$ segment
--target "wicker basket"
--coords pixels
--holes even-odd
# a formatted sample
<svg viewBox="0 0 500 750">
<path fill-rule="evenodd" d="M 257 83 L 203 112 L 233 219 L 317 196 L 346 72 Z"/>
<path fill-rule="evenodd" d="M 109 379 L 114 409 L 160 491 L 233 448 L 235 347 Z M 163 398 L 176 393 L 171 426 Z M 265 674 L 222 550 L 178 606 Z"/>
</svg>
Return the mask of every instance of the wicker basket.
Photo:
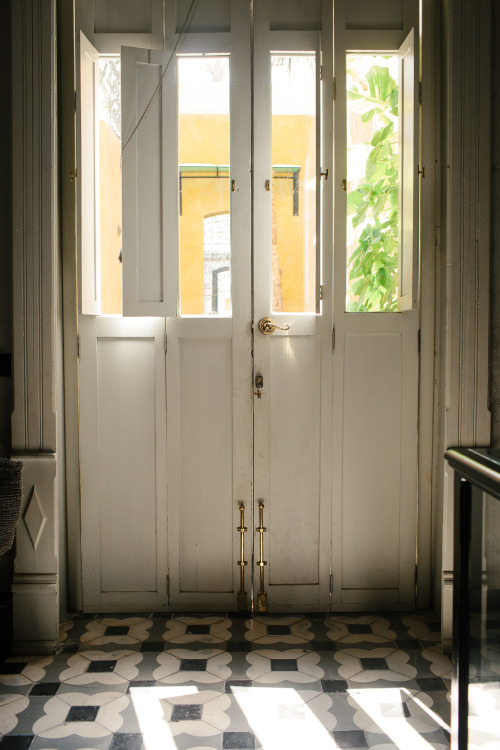
<svg viewBox="0 0 500 750">
<path fill-rule="evenodd" d="M 19 519 L 22 497 L 22 469 L 24 464 L 4 458 L 0 458 L 0 556 L 8 551 L 12 546 L 14 542 L 16 526 Z"/>
</svg>

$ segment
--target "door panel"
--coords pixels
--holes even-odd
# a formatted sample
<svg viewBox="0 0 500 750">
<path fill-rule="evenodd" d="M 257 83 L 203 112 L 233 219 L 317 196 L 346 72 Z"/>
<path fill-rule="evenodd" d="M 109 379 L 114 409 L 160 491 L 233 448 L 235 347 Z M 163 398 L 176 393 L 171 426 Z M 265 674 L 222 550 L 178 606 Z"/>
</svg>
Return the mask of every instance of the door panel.
<svg viewBox="0 0 500 750">
<path fill-rule="evenodd" d="M 401 404 L 401 335 L 396 333 L 364 334 L 346 334 L 345 359 L 343 466 L 343 586 L 348 589 L 386 589 L 398 587 L 399 510 L 399 496 L 400 480 L 399 471 Z M 363 471 L 359 470 L 359 456 L 364 456 Z"/>
<path fill-rule="evenodd" d="M 232 592 L 234 572 L 232 553 L 233 534 L 231 510 L 232 504 L 232 354 L 231 339 L 198 339 L 180 338 L 178 342 L 179 386 L 179 418 L 180 481 L 179 494 L 180 516 L 180 592 Z"/>
<path fill-rule="evenodd" d="M 269 587 L 292 583 L 298 585 L 319 584 L 319 510 L 320 488 L 320 409 L 321 341 L 319 336 L 304 337 L 289 335 L 270 340 L 270 379 L 269 388 L 270 412 L 269 416 L 270 446 L 269 463 L 270 467 L 269 496 L 272 500 L 269 515 L 270 564 Z"/>
<path fill-rule="evenodd" d="M 379 604 L 401 607 L 414 607 L 414 585 L 417 471 L 417 439 L 416 402 L 418 362 L 416 312 L 381 314 L 345 314 L 343 326 L 336 326 L 334 412 L 342 417 L 334 425 L 334 551 L 337 557 L 340 575 L 335 576 L 335 602 L 342 607 L 373 607 Z"/>
<path fill-rule="evenodd" d="M 119 610 L 123 608 L 133 611 L 147 607 L 162 607 L 166 600 L 166 548 L 165 397 L 164 321 L 111 318 L 83 317 L 80 326 L 80 381 L 81 487 L 84 510 L 82 517 L 83 573 L 84 608 L 88 611 Z"/>
</svg>

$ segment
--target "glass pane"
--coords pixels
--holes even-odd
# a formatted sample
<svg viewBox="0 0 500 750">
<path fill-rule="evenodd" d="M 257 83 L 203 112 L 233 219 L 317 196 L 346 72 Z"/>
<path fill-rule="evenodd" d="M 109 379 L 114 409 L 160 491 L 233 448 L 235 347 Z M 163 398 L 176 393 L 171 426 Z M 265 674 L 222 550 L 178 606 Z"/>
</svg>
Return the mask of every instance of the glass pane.
<svg viewBox="0 0 500 750">
<path fill-rule="evenodd" d="M 99 64 L 99 87 L 98 106 L 99 128 L 99 187 L 100 221 L 101 275 L 101 312 L 105 314 L 122 314 L 122 271 L 121 260 L 122 238 L 121 173 L 121 98 L 120 57 L 101 57 Z"/>
<path fill-rule="evenodd" d="M 347 54 L 347 279 L 346 310 L 354 312 L 384 312 L 397 310 L 398 228 L 398 55 L 363 54 Z"/>
<path fill-rule="evenodd" d="M 500 501 L 474 488 L 471 507 L 470 594 L 470 625 L 469 705 L 469 740 L 468 747 L 474 749 L 500 747 Z"/>
<path fill-rule="evenodd" d="M 316 87 L 315 55 L 311 54 L 272 54 L 271 59 L 272 84 L 272 312 L 304 313 L 316 311 Z"/>
<path fill-rule="evenodd" d="M 212 316 L 231 315 L 230 187 L 229 158 L 230 154 L 229 97 L 229 57 L 225 56 L 178 57 L 178 96 L 179 118 L 178 125 L 180 287 L 180 310 L 182 315 L 203 315 Z"/>
</svg>

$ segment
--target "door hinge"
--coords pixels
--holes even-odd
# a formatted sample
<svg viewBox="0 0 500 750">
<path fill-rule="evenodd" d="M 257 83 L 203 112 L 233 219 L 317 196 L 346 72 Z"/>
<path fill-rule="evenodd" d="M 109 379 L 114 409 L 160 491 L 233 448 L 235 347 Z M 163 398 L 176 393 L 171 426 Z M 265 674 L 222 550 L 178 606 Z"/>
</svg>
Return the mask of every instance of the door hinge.
<svg viewBox="0 0 500 750">
<path fill-rule="evenodd" d="M 322 82 L 323 79 L 323 67 L 321 64 L 319 67 L 319 77 Z"/>
<path fill-rule="evenodd" d="M 418 338 L 418 355 L 422 354 L 421 353 L 421 329 L 419 329 L 417 334 Z"/>
<path fill-rule="evenodd" d="M 418 566 L 416 563 L 414 571 L 414 583 L 415 587 L 417 586 L 418 578 Z"/>
<path fill-rule="evenodd" d="M 334 76 L 332 84 L 332 91 L 333 101 L 336 101 L 336 93 L 337 95 L 336 86 L 336 79 Z"/>
<path fill-rule="evenodd" d="M 330 595 L 334 594 L 333 593 L 333 574 L 330 574 L 329 579 L 329 587 Z"/>
<path fill-rule="evenodd" d="M 419 106 L 422 106 L 422 84 L 423 83 L 419 82 L 418 87 L 418 102 Z"/>
<path fill-rule="evenodd" d="M 170 595 L 170 578 L 168 574 L 166 577 L 166 588 L 167 600 L 169 603 Z"/>
<path fill-rule="evenodd" d="M 167 353 L 167 335 L 165 332 L 164 337 L 164 352 Z"/>
<path fill-rule="evenodd" d="M 77 335 L 77 342 L 76 340 L 77 348 L 77 357 L 79 360 L 80 356 L 80 337 L 81 336 Z"/>
<path fill-rule="evenodd" d="M 336 340 L 335 331 L 335 326 L 333 326 L 332 331 L 332 352 L 335 351 Z"/>
<path fill-rule="evenodd" d="M 324 290 L 323 285 L 320 285 L 319 288 L 319 300 L 322 301 L 324 297 Z"/>
</svg>

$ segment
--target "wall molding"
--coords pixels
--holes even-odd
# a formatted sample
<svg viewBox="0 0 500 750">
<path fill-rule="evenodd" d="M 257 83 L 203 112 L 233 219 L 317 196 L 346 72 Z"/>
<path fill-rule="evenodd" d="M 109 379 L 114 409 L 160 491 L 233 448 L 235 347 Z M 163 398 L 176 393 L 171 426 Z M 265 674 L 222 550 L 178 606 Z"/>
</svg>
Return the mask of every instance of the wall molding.
<svg viewBox="0 0 500 750">
<path fill-rule="evenodd" d="M 465 0 L 450 0 L 442 5 L 447 26 L 444 30 L 446 40 L 445 71 L 446 118 L 443 181 L 445 189 L 445 252 L 446 286 L 445 333 L 446 361 L 444 383 L 444 442 L 441 461 L 444 466 L 442 571 L 453 571 L 453 471 L 444 463 L 443 454 L 448 447 L 484 446 L 489 444 L 491 419 L 488 407 L 490 264 L 490 175 L 491 151 L 490 128 L 491 106 L 491 0 L 470 3 Z M 450 582 L 443 572 L 442 591 L 442 629 L 443 643 L 452 638 L 452 610 L 448 593 Z"/>
<path fill-rule="evenodd" d="M 12 140 L 13 289 L 13 336 L 14 346 L 13 369 L 14 406 L 12 417 L 12 454 L 23 463 L 23 498 L 17 536 L 13 591 L 14 629 L 14 650 L 19 653 L 57 648 L 58 632 L 58 534 L 56 488 L 57 463 L 56 456 L 55 373 L 57 290 L 57 222 L 56 31 L 56 0 L 18 0 L 12 4 Z"/>
</svg>

